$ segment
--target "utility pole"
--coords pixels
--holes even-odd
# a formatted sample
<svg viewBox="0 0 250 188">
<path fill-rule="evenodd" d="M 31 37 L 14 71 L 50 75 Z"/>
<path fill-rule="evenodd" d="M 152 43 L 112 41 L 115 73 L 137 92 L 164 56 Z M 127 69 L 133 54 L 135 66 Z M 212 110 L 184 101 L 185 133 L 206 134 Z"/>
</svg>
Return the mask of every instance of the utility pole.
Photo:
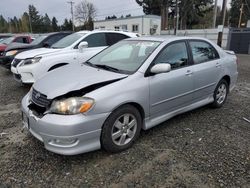
<svg viewBox="0 0 250 188">
<path fill-rule="evenodd" d="M 29 17 L 29 21 L 30 33 L 34 32 L 32 30 L 31 18 L 30 13 L 30 12 L 28 13 Z"/>
<path fill-rule="evenodd" d="M 240 15 L 239 19 L 238 28 L 242 27 L 241 26 L 242 17 L 244 5 L 242 0 L 241 2 Z"/>
<path fill-rule="evenodd" d="M 217 27 L 216 26 L 217 12 L 217 10 L 218 0 L 215 0 L 214 10 L 213 23 L 213 28 Z"/>
<path fill-rule="evenodd" d="M 11 26 L 11 22 L 9 16 L 8 19 L 9 29 L 9 33 L 12 33 Z"/>
<path fill-rule="evenodd" d="M 227 0 L 223 0 L 222 11 L 222 31 L 218 33 L 218 37 L 217 44 L 221 47 L 222 46 L 223 32 L 225 24 L 226 13 L 227 7 Z"/>
<path fill-rule="evenodd" d="M 70 4 L 71 8 L 72 22 L 72 31 L 74 31 L 74 15 L 73 8 L 74 2 L 72 1 L 68 1 L 70 2 L 66 2 Z"/>
</svg>

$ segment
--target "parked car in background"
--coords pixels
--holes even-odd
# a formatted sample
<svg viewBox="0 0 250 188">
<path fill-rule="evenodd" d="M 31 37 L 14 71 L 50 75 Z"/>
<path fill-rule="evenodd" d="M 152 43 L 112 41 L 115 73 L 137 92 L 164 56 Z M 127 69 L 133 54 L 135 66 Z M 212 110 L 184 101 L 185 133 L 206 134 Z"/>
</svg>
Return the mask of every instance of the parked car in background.
<svg viewBox="0 0 250 188">
<path fill-rule="evenodd" d="M 108 48 L 82 64 L 72 64 L 53 71 L 35 82 L 31 90 L 22 100 L 23 124 L 36 138 L 43 142 L 46 149 L 53 152 L 65 155 L 72 155 L 91 151 L 102 148 L 110 152 L 118 152 L 129 148 L 139 136 L 141 129 L 147 130 L 181 113 L 209 104 L 215 107 L 221 107 L 225 102 L 229 93 L 235 86 L 238 74 L 236 55 L 228 53 L 206 39 L 185 37 L 172 37 L 148 37 L 129 39 L 124 40 Z"/>
<path fill-rule="evenodd" d="M 0 57 L 3 56 L 4 52 L 8 45 L 15 42 L 16 43 L 22 43 L 29 44 L 32 40 L 30 36 L 22 35 L 17 35 L 15 36 L 14 36 L 6 38 L 0 42 Z"/>
<path fill-rule="evenodd" d="M 14 35 L 10 34 L 0 34 L 0 44 L 1 42 L 1 41 L 5 39 L 6 38 L 8 38 Z"/>
<path fill-rule="evenodd" d="M 83 62 L 101 51 L 108 46 L 112 45 L 121 40 L 132 37 L 137 37 L 137 34 L 128 32 L 118 31 L 101 31 L 83 31 L 75 33 L 64 38 L 53 45 L 48 49 L 43 48 L 21 53 L 16 56 L 12 63 L 11 71 L 14 73 L 14 78 L 18 81 L 24 83 L 33 83 L 48 72 L 53 70 L 57 68 L 68 64 L 73 63 Z"/>
<path fill-rule="evenodd" d="M 45 47 L 48 48 L 55 43 L 66 36 L 67 36 L 73 33 L 71 32 L 57 32 L 53 33 L 50 33 L 42 35 L 35 39 L 29 44 L 13 43 L 12 43 L 6 47 L 5 52 L 4 52 L 2 57 L 0 57 L 0 65 L 8 69 L 12 68 L 11 67 L 11 63 L 16 55 L 22 52 L 33 49 L 41 48 Z"/>
</svg>

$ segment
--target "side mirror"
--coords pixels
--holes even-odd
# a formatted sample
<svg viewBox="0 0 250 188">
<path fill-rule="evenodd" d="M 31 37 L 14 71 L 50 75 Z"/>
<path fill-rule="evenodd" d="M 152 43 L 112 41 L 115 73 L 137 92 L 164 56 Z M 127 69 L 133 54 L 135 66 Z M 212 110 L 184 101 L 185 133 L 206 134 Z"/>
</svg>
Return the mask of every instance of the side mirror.
<svg viewBox="0 0 250 188">
<path fill-rule="evenodd" d="M 81 53 L 85 48 L 88 48 L 88 42 L 84 41 L 82 42 L 78 45 L 78 49 L 80 50 Z"/>
<path fill-rule="evenodd" d="M 44 48 L 49 48 L 50 46 L 48 43 L 44 42 L 43 45 Z"/>
<path fill-rule="evenodd" d="M 150 72 L 153 74 L 157 74 L 169 72 L 171 71 L 171 65 L 167 63 L 160 63 L 155 65 L 151 68 Z"/>
</svg>

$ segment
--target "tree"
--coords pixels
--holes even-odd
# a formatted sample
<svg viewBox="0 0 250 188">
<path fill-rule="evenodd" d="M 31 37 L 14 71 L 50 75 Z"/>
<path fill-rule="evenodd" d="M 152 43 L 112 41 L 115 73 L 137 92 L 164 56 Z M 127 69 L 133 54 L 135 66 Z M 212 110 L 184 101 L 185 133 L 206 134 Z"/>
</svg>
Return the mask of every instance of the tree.
<svg viewBox="0 0 250 188">
<path fill-rule="evenodd" d="M 95 7 L 94 4 L 91 3 L 85 0 L 76 5 L 75 10 L 75 14 L 76 20 L 81 24 L 79 25 L 84 25 L 87 29 L 92 30 L 93 28 L 93 20 L 95 17 L 97 12 Z"/>
<path fill-rule="evenodd" d="M 192 28 L 193 25 L 200 25 L 198 24 L 206 25 L 205 23 L 201 23 L 203 17 L 204 18 L 209 12 L 210 14 L 213 10 L 213 0 L 181 0 L 179 6 L 180 12 L 179 10 L 180 16 L 180 26 L 182 29 L 191 28 Z M 212 16 L 210 20 L 206 20 L 210 23 L 211 26 Z"/>
<path fill-rule="evenodd" d="M 35 7 L 34 5 L 29 5 L 28 10 L 29 8 L 29 12 L 31 24 L 33 32 L 37 33 L 41 32 L 41 29 L 43 25 L 41 17 L 39 14 L 39 13 Z"/>
<path fill-rule="evenodd" d="M 241 23 L 245 23 L 246 26 L 247 20 L 249 20 L 250 18 L 250 0 L 241 0 L 243 1 L 237 0 L 232 0 L 231 3 L 231 7 L 229 15 L 230 17 L 229 22 L 231 27 L 238 27 L 240 16 L 240 10 L 243 2 L 243 10 L 242 19 Z"/>
<path fill-rule="evenodd" d="M 30 28 L 29 23 L 29 16 L 27 12 L 24 12 L 21 18 L 21 31 L 24 32 L 31 32 L 29 26 Z"/>
<path fill-rule="evenodd" d="M 44 17 L 42 17 L 42 26 L 41 31 L 44 32 L 51 32 L 52 30 L 51 20 L 50 19 L 47 13 L 46 13 Z"/>
<path fill-rule="evenodd" d="M 213 0 L 178 0 L 178 4 L 180 17 L 180 24 L 181 28 L 191 27 L 195 24 L 199 24 L 200 18 L 204 17 L 211 9 L 212 8 Z M 143 10 L 145 14 L 150 14 L 161 15 L 162 19 L 162 29 L 164 29 L 168 27 L 168 25 L 169 17 L 173 19 L 175 14 L 175 10 L 176 0 L 136 0 L 136 1 L 139 5 L 143 7 Z"/>
<path fill-rule="evenodd" d="M 63 25 L 61 27 L 62 30 L 65 31 L 70 31 L 72 28 L 72 22 L 70 19 L 68 22 L 68 19 L 65 19 Z"/>
<path fill-rule="evenodd" d="M 173 5 L 174 1 L 172 0 L 136 0 L 136 1 L 139 5 L 143 7 L 143 10 L 145 14 L 161 15 L 161 29 L 164 30 L 167 28 L 168 24 L 169 8 Z"/>
<path fill-rule="evenodd" d="M 57 24 L 58 22 L 56 18 L 54 16 L 52 19 L 52 24 L 51 22 L 52 27 L 52 31 L 55 32 L 55 31 L 59 31 L 59 28 Z"/>
<path fill-rule="evenodd" d="M 2 15 L 0 15 L 0 33 L 4 33 L 8 32 L 8 23 Z"/>
</svg>

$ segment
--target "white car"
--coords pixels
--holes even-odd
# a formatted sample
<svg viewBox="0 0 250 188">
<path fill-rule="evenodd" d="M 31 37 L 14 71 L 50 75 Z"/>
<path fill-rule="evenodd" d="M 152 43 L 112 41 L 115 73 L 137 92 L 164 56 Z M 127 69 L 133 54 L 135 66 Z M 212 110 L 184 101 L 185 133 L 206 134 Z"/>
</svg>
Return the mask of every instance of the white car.
<svg viewBox="0 0 250 188">
<path fill-rule="evenodd" d="M 81 31 L 72 34 L 62 39 L 53 45 L 49 48 L 41 48 L 24 52 L 17 55 L 13 61 L 11 66 L 11 70 L 14 75 L 15 80 L 19 82 L 27 84 L 34 83 L 38 79 L 43 76 L 48 72 L 59 67 L 72 63 L 79 63 L 83 62 L 87 60 L 101 51 L 107 47 L 114 44 L 119 41 L 128 38 L 137 37 L 139 34 L 134 33 L 119 31 Z"/>
</svg>

